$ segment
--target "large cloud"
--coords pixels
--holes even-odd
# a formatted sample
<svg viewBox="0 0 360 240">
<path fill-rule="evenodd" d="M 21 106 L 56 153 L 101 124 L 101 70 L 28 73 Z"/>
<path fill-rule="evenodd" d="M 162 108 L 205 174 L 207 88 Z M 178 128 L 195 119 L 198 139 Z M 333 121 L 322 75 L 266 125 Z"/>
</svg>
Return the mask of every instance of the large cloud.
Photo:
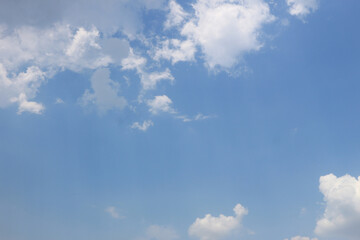
<svg viewBox="0 0 360 240">
<path fill-rule="evenodd" d="M 218 240 L 229 235 L 235 231 L 240 229 L 242 225 L 242 218 L 249 212 L 241 204 L 237 204 L 234 208 L 235 216 L 225 216 L 221 214 L 217 217 L 211 216 L 213 215 L 208 214 L 203 218 L 197 218 L 194 223 L 190 226 L 189 231 L 189 235 L 195 237 L 199 238 L 201 240 Z"/>
<path fill-rule="evenodd" d="M 321 219 L 317 223 L 315 233 L 320 236 L 344 239 L 349 240 L 358 240 L 360 235 L 360 177 L 356 179 L 356 178 L 349 175 L 338 177 L 332 174 L 320 177 L 320 192 L 324 195 L 325 207 L 325 211 Z"/>
<path fill-rule="evenodd" d="M 26 111 L 37 113 L 41 113 L 45 107 L 27 100 L 35 98 L 38 90 L 42 83 L 58 72 L 67 69 L 79 72 L 85 69 L 95 69 L 113 64 L 120 64 L 120 59 L 128 55 L 129 50 L 129 46 L 126 41 L 117 39 L 108 39 L 104 40 L 100 39 L 100 32 L 94 27 L 87 30 L 83 28 L 73 28 L 68 25 L 55 25 L 48 28 L 38 28 L 26 26 L 20 27 L 13 30 L 4 28 L 0 29 L 0 92 L 2 92 L 0 100 L 0 107 L 6 107 L 12 103 L 19 103 L 19 113 Z M 110 51 L 109 48 L 116 48 L 116 51 Z"/>
<path fill-rule="evenodd" d="M 192 60 L 195 52 L 195 44 L 201 48 L 207 66 L 212 69 L 219 66 L 225 68 L 229 68 L 237 64 L 246 53 L 259 50 L 263 45 L 261 38 L 263 26 L 276 18 L 270 13 L 269 5 L 262 0 L 198 0 L 193 5 L 195 13 L 184 25 L 181 30 L 181 35 L 188 40 L 183 42 L 179 41 L 169 40 L 162 43 L 163 47 L 159 49 L 155 55 L 155 59 L 164 58 L 172 61 L 172 62 Z M 172 26 L 176 26 L 183 22 L 186 16 L 178 6 L 174 11 L 174 6 L 170 5 L 171 10 L 169 14 L 167 27 Z M 174 50 L 171 51 L 171 45 Z"/>
</svg>

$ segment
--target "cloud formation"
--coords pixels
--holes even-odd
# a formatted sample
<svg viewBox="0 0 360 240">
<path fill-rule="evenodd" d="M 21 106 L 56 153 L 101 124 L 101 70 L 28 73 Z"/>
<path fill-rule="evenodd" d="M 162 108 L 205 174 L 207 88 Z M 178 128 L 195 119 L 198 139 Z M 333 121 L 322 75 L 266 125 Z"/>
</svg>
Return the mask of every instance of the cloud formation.
<svg viewBox="0 0 360 240">
<path fill-rule="evenodd" d="M 122 110 L 127 104 L 127 102 L 125 98 L 119 95 L 120 88 L 120 84 L 110 79 L 110 70 L 106 68 L 96 70 L 92 76 L 90 81 L 92 90 L 87 89 L 83 95 L 80 99 L 81 106 L 86 106 L 92 104 L 96 106 L 100 114 L 102 114 L 109 110 L 114 109 Z"/>
<path fill-rule="evenodd" d="M 292 15 L 302 18 L 311 13 L 311 12 L 315 12 L 318 8 L 319 2 L 319 0 L 286 0 L 287 4 L 289 7 L 289 13 Z"/>
<path fill-rule="evenodd" d="M 275 18 L 270 12 L 269 5 L 262 0 L 235 0 L 231 1 L 223 0 L 198 0 L 192 5 L 196 14 L 184 22 L 185 16 L 181 8 L 176 6 L 177 11 L 171 10 L 168 16 L 172 16 L 172 18 L 168 17 L 168 22 L 175 22 L 169 19 L 178 19 L 177 24 L 168 24 L 166 27 L 183 24 L 179 31 L 185 40 L 179 40 L 170 39 L 162 42 L 162 46 L 155 55 L 155 59 L 165 58 L 174 62 L 193 60 L 196 49 L 195 46 L 199 46 L 202 52 L 206 65 L 211 69 L 218 67 L 225 68 L 229 68 L 239 63 L 245 54 L 250 52 L 259 50 L 263 45 L 261 41 L 262 29 L 265 24 L 272 22 Z"/>
<path fill-rule="evenodd" d="M 233 209 L 236 216 L 225 216 L 221 214 L 217 217 L 215 217 L 210 214 L 206 214 L 204 218 L 197 218 L 193 224 L 190 227 L 188 231 L 189 235 L 193 237 L 196 237 L 201 240 L 219 240 L 223 238 L 228 236 L 241 228 L 242 224 L 242 218 L 248 214 L 248 210 L 244 208 L 241 204 L 237 204 Z"/>
<path fill-rule="evenodd" d="M 320 192 L 324 195 L 325 209 L 324 213 L 321 219 L 317 221 L 315 232 L 317 235 L 325 237 L 337 237 L 342 239 L 353 240 L 359 239 L 360 233 L 360 177 L 356 178 L 349 175 L 338 177 L 332 174 L 320 177 Z"/>
<path fill-rule="evenodd" d="M 172 107 L 172 101 L 168 96 L 164 95 L 160 96 L 155 96 L 155 98 L 147 101 L 147 105 L 149 106 L 149 111 L 153 114 L 155 115 L 161 113 L 159 112 L 176 113 L 174 109 Z"/>
<path fill-rule="evenodd" d="M 147 120 L 142 123 L 142 124 L 138 122 L 134 122 L 131 126 L 131 128 L 136 129 L 143 131 L 147 131 L 148 128 L 154 125 L 154 124 L 151 120 Z"/>
</svg>

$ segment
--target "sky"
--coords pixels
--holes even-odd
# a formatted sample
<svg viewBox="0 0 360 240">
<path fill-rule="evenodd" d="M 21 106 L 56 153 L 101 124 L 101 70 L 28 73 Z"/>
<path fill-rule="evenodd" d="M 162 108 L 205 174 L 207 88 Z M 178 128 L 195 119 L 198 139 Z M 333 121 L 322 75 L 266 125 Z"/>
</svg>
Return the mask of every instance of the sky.
<svg viewBox="0 0 360 240">
<path fill-rule="evenodd" d="M 359 1 L 319 0 L 71 0 L 0 0 L 0 240 L 281 240 L 360 240 L 360 113 L 357 105 L 360 101 L 360 60 Z"/>
</svg>

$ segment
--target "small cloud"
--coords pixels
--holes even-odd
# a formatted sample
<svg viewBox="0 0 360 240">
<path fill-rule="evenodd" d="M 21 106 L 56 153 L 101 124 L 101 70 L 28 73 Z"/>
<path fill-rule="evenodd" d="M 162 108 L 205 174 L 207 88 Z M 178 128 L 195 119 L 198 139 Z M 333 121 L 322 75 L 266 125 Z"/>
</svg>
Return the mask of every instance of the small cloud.
<svg viewBox="0 0 360 240">
<path fill-rule="evenodd" d="M 131 126 L 131 128 L 136 129 L 143 131 L 147 131 L 148 128 L 154 125 L 154 123 L 150 120 L 146 120 L 148 121 L 144 121 L 141 125 L 139 122 L 134 122 Z"/>
<path fill-rule="evenodd" d="M 168 96 L 164 95 L 160 96 L 156 96 L 154 99 L 150 100 L 147 101 L 147 105 L 149 106 L 149 111 L 153 114 L 155 115 L 161 112 L 165 112 L 173 114 L 177 112 L 171 107 L 172 103 L 172 101 Z"/>
<path fill-rule="evenodd" d="M 210 214 L 206 214 L 204 218 L 197 218 L 195 222 L 191 225 L 188 231 L 189 235 L 193 237 L 196 237 L 201 240 L 218 240 L 226 238 L 237 230 L 241 229 L 242 225 L 242 218 L 248 214 L 248 210 L 241 205 L 242 204 L 237 204 L 233 209 L 236 216 L 226 216 L 221 214 L 217 217 L 215 217 Z"/>
<path fill-rule="evenodd" d="M 205 120 L 210 118 L 214 118 L 216 116 L 205 115 L 201 113 L 198 114 L 193 117 L 188 117 L 185 115 L 180 115 L 175 117 L 179 119 L 180 119 L 184 122 L 198 121 Z"/>
<path fill-rule="evenodd" d="M 64 102 L 61 98 L 57 98 L 55 102 L 55 104 L 64 104 Z"/>
<path fill-rule="evenodd" d="M 22 93 L 21 93 L 18 99 L 15 100 L 18 102 L 19 103 L 18 114 L 22 114 L 24 112 L 28 112 L 38 114 L 42 114 L 45 108 L 41 103 L 34 102 L 32 101 L 28 101 L 26 95 Z M 16 99 L 12 99 L 14 100 Z"/>
<path fill-rule="evenodd" d="M 111 206 L 110 206 L 106 208 L 105 211 L 106 212 L 109 214 L 110 214 L 110 216 L 116 219 L 121 219 L 125 217 L 123 216 L 121 216 L 118 212 L 116 208 L 117 207 Z"/>
<path fill-rule="evenodd" d="M 301 19 L 305 18 L 304 17 L 312 12 L 315 12 L 318 8 L 319 0 L 286 0 L 287 4 L 289 7 L 289 12 L 291 15 L 299 17 Z"/>
</svg>

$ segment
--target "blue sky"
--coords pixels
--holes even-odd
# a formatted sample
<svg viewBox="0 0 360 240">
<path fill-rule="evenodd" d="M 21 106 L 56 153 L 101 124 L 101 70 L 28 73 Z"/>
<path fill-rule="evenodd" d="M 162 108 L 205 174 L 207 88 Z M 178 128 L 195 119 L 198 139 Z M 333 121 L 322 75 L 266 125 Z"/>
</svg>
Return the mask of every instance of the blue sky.
<svg viewBox="0 0 360 240">
<path fill-rule="evenodd" d="M 174 240 L 178 239 L 221 240 L 358 240 L 360 219 L 360 130 L 357 104 L 360 100 L 359 40 L 360 36 L 358 29 L 360 2 L 353 0 L 344 1 L 292 0 L 271 1 L 259 0 L 211 0 L 175 1 L 160 0 L 114 1 L 8 1 L 0 0 L 0 240 Z"/>
</svg>

